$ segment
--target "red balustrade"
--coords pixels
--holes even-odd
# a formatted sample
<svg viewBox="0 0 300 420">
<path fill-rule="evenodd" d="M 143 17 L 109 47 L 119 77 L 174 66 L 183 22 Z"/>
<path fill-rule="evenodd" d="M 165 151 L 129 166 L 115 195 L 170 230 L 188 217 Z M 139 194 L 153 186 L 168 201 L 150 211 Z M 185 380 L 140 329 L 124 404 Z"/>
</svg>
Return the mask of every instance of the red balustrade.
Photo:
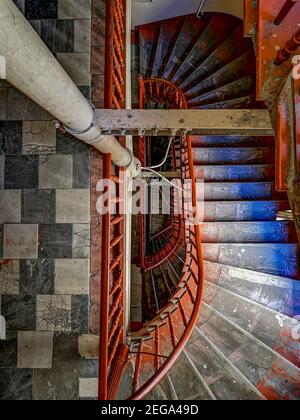
<svg viewBox="0 0 300 420">
<path fill-rule="evenodd" d="M 300 0 L 276 0 L 268 1 L 260 0 L 256 2 L 244 0 L 245 9 L 244 34 L 251 37 L 256 45 L 257 57 L 257 99 L 265 101 L 269 108 L 273 118 L 276 142 L 276 189 L 282 191 L 288 191 L 288 179 L 290 175 L 291 163 L 295 160 L 296 172 L 298 177 L 300 170 L 299 141 L 299 94 L 298 79 L 293 83 L 294 95 L 290 95 L 290 78 L 292 71 L 294 76 L 295 55 L 300 54 L 300 31 L 298 27 L 300 12 Z M 292 159 L 292 149 L 291 144 L 295 142 L 295 159 Z M 290 111 L 293 107 L 295 111 L 293 116 Z M 288 105 L 293 100 L 292 108 Z"/>
<path fill-rule="evenodd" d="M 197 322 L 203 290 L 203 260 L 201 246 L 200 227 L 198 223 L 197 194 L 196 181 L 194 171 L 191 139 L 182 139 L 182 181 L 189 179 L 192 185 L 192 194 L 193 214 L 195 223 L 191 223 L 184 218 L 184 238 L 186 249 L 184 265 L 181 277 L 175 293 L 171 297 L 167 306 L 160 310 L 155 318 L 144 326 L 143 330 L 131 335 L 127 361 L 123 368 L 123 375 L 127 375 L 127 368 L 135 373 L 131 376 L 126 378 L 126 385 L 131 377 L 131 394 L 129 399 L 136 400 L 142 399 L 160 383 L 177 360 L 187 343 Z"/>
<path fill-rule="evenodd" d="M 100 321 L 99 374 L 99 400 L 110 399 L 118 382 L 119 377 L 120 361 L 127 356 L 126 347 L 124 349 L 125 333 L 125 309 L 124 305 L 125 271 L 125 218 L 123 208 L 123 200 L 124 188 L 122 174 L 123 170 L 112 165 L 111 155 L 103 155 L 103 178 L 113 181 L 116 186 L 116 195 L 112 196 L 112 192 L 109 188 L 105 193 L 107 197 L 106 205 L 113 203 L 115 208 L 115 212 L 109 212 L 102 216 L 102 245 L 100 299 Z M 105 108 L 124 108 L 126 92 L 125 85 L 126 76 L 125 71 L 125 63 L 126 57 L 125 50 L 126 4 L 125 0 L 106 0 L 106 40 L 105 63 Z"/>
</svg>

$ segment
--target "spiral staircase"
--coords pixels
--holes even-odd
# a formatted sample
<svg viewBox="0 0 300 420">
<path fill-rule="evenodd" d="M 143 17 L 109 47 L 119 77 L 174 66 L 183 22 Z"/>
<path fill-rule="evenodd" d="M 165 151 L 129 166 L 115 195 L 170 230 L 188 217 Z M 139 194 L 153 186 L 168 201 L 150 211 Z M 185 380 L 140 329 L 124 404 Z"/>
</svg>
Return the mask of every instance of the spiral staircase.
<svg viewBox="0 0 300 420">
<path fill-rule="evenodd" d="M 300 260 L 298 242 L 294 222 L 277 216 L 290 208 L 286 192 L 277 192 L 275 185 L 275 145 L 273 137 L 195 136 L 183 141 L 180 150 L 182 178 L 187 175 L 184 155 L 190 148 L 191 158 L 188 174 L 196 179 L 204 179 L 204 221 L 200 226 L 202 248 L 200 257 L 203 261 L 202 265 L 193 252 L 195 234 L 181 227 L 181 222 L 173 220 L 153 237 L 153 252 L 148 258 L 143 280 L 153 288 L 155 283 L 159 293 L 146 296 L 147 305 L 156 309 L 157 313 L 153 320 L 145 323 L 143 330 L 131 335 L 129 354 L 119 390 L 118 399 L 182 399 L 195 400 L 300 399 L 300 323 L 299 319 L 300 301 Z M 180 108 L 203 109 L 262 108 L 265 104 L 256 101 L 256 60 L 252 42 L 243 37 L 243 24 L 236 18 L 228 15 L 206 13 L 201 21 L 192 15 L 154 23 L 137 28 L 133 35 L 133 48 L 135 60 L 133 64 L 135 103 L 139 103 L 137 79 L 143 80 L 144 97 L 143 106 L 147 108 L 173 108 Z M 203 283 L 201 305 L 186 344 L 178 354 L 176 364 L 169 363 L 167 358 L 181 342 L 183 332 L 192 317 L 191 301 L 195 305 L 197 290 L 189 282 L 191 277 Z M 170 315 L 177 304 L 178 317 L 170 321 Z M 165 143 L 155 137 L 156 146 Z M 204 272 L 195 270 L 194 261 Z M 161 147 L 161 157 L 165 153 L 166 145 Z M 164 376 L 161 371 L 162 365 L 166 367 Z M 182 94 L 183 100 L 178 99 L 178 92 Z"/>
</svg>

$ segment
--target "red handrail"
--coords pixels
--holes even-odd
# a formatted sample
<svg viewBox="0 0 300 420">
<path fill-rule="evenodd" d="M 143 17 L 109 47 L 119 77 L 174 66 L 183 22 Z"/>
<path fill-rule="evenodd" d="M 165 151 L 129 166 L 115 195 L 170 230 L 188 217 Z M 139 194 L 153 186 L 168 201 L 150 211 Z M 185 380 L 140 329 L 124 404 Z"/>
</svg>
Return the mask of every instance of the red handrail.
<svg viewBox="0 0 300 420">
<path fill-rule="evenodd" d="M 180 88 L 171 82 L 167 80 L 159 78 L 148 78 L 144 79 L 142 75 L 138 76 L 140 95 L 140 109 L 144 109 L 148 102 L 155 102 L 163 104 L 166 108 L 179 109 L 188 109 L 188 105 L 184 94 Z M 181 224 L 181 218 L 178 216 L 179 226 L 174 226 L 174 216 L 171 215 L 171 219 L 173 228 L 170 236 L 170 240 L 165 247 L 159 250 L 153 256 L 146 256 L 143 245 L 144 229 L 144 216 L 141 214 L 140 219 L 141 267 L 146 271 L 150 271 L 158 267 L 172 257 L 178 246 L 182 233 L 183 226 Z M 173 154 L 173 163 L 175 172 L 178 169 L 176 165 L 176 153 L 174 149 Z M 140 138 L 140 143 L 143 144 L 143 137 Z M 144 160 L 144 156 L 139 156 L 140 158 Z"/>
<path fill-rule="evenodd" d="M 124 366 L 124 370 L 128 364 L 134 364 L 134 374 L 132 386 L 132 394 L 129 399 L 136 400 L 142 399 L 159 384 L 177 360 L 187 343 L 197 322 L 201 303 L 204 280 L 203 273 L 204 271 L 199 220 L 197 206 L 197 191 L 194 171 L 191 139 L 187 138 L 183 148 L 182 161 L 187 163 L 182 163 L 182 179 L 191 179 L 192 187 L 192 199 L 195 224 L 191 226 L 185 221 L 185 240 L 187 244 L 186 259 L 180 283 L 176 291 L 165 308 L 160 311 L 155 319 L 145 325 L 143 330 L 131 336 L 131 345 L 127 362 Z M 141 377 L 145 382 L 141 384 Z M 162 364 L 161 359 L 165 360 Z"/>
<path fill-rule="evenodd" d="M 125 261 L 124 250 L 125 217 L 122 208 L 122 187 L 122 169 L 112 166 L 111 155 L 103 155 L 103 178 L 114 181 L 116 185 L 116 210 L 115 214 L 108 213 L 102 216 L 101 282 L 100 289 L 100 296 L 99 377 L 98 394 L 99 400 L 106 400 L 112 397 L 114 388 L 118 386 L 118 370 L 120 357 L 124 359 L 124 350 L 125 332 L 124 325 L 125 321 L 124 294 Z M 126 22 L 125 18 L 126 4 L 125 0 L 106 0 L 105 79 L 105 108 L 125 108 L 125 98 L 126 94 L 125 83 L 126 78 L 125 69 L 125 48 L 126 36 L 125 32 Z M 106 192 L 110 198 L 111 192 L 109 188 Z M 109 198 L 108 203 L 113 199 Z"/>
<path fill-rule="evenodd" d="M 164 262 L 176 255 L 177 247 L 181 244 L 186 253 L 182 275 L 178 285 L 167 306 L 159 311 L 155 319 L 145 324 L 143 330 L 136 333 L 129 337 L 131 344 L 129 348 L 127 361 L 123 365 L 123 375 L 126 375 L 126 368 L 134 363 L 132 382 L 132 394 L 129 399 L 136 400 L 144 398 L 151 390 L 157 386 L 177 360 L 187 343 L 197 322 L 201 303 L 204 279 L 203 274 L 203 259 L 201 245 L 200 229 L 197 205 L 197 192 L 193 161 L 192 143 L 190 138 L 181 139 L 181 173 L 182 181 L 189 179 L 191 183 L 192 201 L 194 222 L 193 226 L 185 217 L 183 204 L 183 216 L 179 216 L 172 233 L 175 243 L 162 248 L 156 256 L 155 264 L 150 267 L 148 262 L 148 268 L 152 269 L 158 266 L 162 267 Z M 140 108 L 144 107 L 147 101 L 163 103 L 165 107 L 183 109 L 188 107 L 184 94 L 178 87 L 169 82 L 162 79 L 148 79 L 144 80 L 140 75 L 139 79 L 140 87 Z M 145 233 L 141 222 L 141 235 Z M 146 268 L 147 264 L 143 260 L 142 267 Z M 174 214 L 170 215 L 173 224 Z M 144 137 L 140 137 L 141 144 Z M 152 255 L 152 264 L 154 260 Z M 141 382 L 143 377 L 144 383 Z"/>
<path fill-rule="evenodd" d="M 140 91 L 140 103 L 144 105 L 147 101 L 162 103 L 168 108 L 177 109 L 188 109 L 188 106 L 186 98 L 184 94 L 180 88 L 171 82 L 167 80 L 159 78 L 149 78 L 143 79 L 143 77 L 139 75 Z"/>
</svg>

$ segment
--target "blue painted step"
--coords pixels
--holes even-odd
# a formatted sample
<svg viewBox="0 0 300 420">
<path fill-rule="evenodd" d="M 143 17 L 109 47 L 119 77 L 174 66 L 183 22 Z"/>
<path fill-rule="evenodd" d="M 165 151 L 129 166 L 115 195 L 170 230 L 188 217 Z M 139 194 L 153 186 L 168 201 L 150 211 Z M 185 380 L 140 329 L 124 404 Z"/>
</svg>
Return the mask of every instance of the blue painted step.
<svg viewBox="0 0 300 420">
<path fill-rule="evenodd" d="M 205 281 L 218 285 L 222 288 L 260 304 L 290 317 L 294 317 L 300 314 L 300 282 L 296 280 L 292 280 L 284 277 L 280 277 L 264 273 L 259 272 L 206 261 L 204 265 L 205 277 Z"/>
<path fill-rule="evenodd" d="M 202 242 L 205 243 L 282 243 L 297 242 L 297 235 L 293 222 L 278 221 L 270 222 L 252 222 L 229 222 L 207 223 L 203 224 L 201 229 L 202 233 Z"/>
<path fill-rule="evenodd" d="M 274 165 L 238 165 L 234 166 L 195 166 L 195 175 L 197 179 L 203 179 L 210 182 L 219 182 L 250 181 L 271 181 L 274 179 L 275 167 Z"/>
<path fill-rule="evenodd" d="M 204 221 L 208 222 L 221 221 L 227 222 L 234 221 L 275 221 L 278 212 L 290 209 L 289 201 L 231 201 L 221 201 L 217 202 L 205 202 Z"/>
<path fill-rule="evenodd" d="M 285 199 L 287 194 L 275 192 L 273 183 L 265 182 L 242 182 L 238 183 L 204 183 L 205 201 L 228 201 L 251 200 L 267 200 L 272 198 Z"/>
<path fill-rule="evenodd" d="M 240 165 L 245 164 L 267 164 L 274 163 L 274 148 L 245 148 L 247 147 L 239 148 L 229 147 L 224 149 L 211 147 L 213 148 L 193 148 L 193 156 L 195 165 L 220 164 L 218 165 L 227 164 L 236 164 Z"/>
<path fill-rule="evenodd" d="M 203 249 L 204 259 L 208 261 L 232 266 L 271 274 L 273 275 L 296 279 L 300 279 L 300 261 L 299 248 L 297 244 L 204 244 Z"/>
<path fill-rule="evenodd" d="M 222 136 L 192 136 L 192 144 L 193 148 L 222 147 L 268 147 L 275 147 L 275 142 L 274 137 L 260 137 L 238 136 Z"/>
</svg>

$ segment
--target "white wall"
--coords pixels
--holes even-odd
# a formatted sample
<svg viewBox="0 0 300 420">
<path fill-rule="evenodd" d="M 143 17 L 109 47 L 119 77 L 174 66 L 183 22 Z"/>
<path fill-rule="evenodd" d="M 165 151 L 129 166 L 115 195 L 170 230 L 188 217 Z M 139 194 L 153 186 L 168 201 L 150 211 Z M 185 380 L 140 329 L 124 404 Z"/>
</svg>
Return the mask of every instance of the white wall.
<svg viewBox="0 0 300 420">
<path fill-rule="evenodd" d="M 133 0 L 133 14 L 132 18 L 133 26 L 136 26 L 151 22 L 183 15 L 196 13 L 201 0 L 154 0 L 150 1 L 146 0 Z M 204 11 L 211 12 L 221 12 L 234 15 L 243 19 L 243 0 L 206 0 Z"/>
</svg>

